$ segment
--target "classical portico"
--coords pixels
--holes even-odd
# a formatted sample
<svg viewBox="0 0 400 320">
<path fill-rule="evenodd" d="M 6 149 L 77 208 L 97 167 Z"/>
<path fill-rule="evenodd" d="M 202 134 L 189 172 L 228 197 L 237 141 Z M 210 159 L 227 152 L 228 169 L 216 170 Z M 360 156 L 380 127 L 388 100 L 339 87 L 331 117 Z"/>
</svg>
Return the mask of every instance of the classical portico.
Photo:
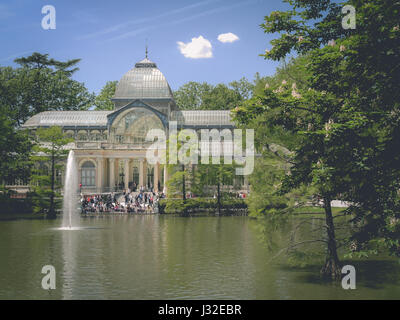
<svg viewBox="0 0 400 320">
<path fill-rule="evenodd" d="M 130 154 L 121 155 L 120 157 L 105 154 L 101 156 L 83 154 L 78 151 L 76 155 L 79 171 L 79 184 L 81 185 L 82 191 L 90 193 L 99 193 L 125 190 L 143 187 L 146 189 L 151 189 L 157 192 L 161 192 L 166 184 L 166 178 L 164 166 L 159 163 L 154 165 L 148 164 L 144 156 L 139 153 L 134 155 Z"/>
</svg>

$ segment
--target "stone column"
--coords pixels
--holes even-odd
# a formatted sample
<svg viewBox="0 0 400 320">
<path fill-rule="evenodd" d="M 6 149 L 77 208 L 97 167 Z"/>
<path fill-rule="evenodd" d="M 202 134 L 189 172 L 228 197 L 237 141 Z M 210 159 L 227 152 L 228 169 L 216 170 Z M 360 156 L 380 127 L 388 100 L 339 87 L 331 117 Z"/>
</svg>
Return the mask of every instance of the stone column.
<svg viewBox="0 0 400 320">
<path fill-rule="evenodd" d="M 119 173 L 120 175 L 119 168 L 119 163 L 120 165 L 119 160 L 121 159 L 116 158 L 115 161 L 114 171 L 114 175 L 115 179 L 114 186 L 115 188 L 115 181 L 118 185 L 117 188 L 119 188 Z"/>
<path fill-rule="evenodd" d="M 126 191 L 127 191 L 127 190 L 129 186 L 129 165 L 130 159 L 124 159 L 124 187 Z"/>
<path fill-rule="evenodd" d="M 159 191 L 158 186 L 159 178 L 159 174 L 160 164 L 157 162 L 154 166 L 154 182 L 153 180 L 154 191 L 157 192 Z"/>
<path fill-rule="evenodd" d="M 163 192 L 167 197 L 167 189 L 168 173 L 167 164 L 165 164 L 164 167 L 164 187 Z"/>
<path fill-rule="evenodd" d="M 139 183 L 138 187 L 139 191 L 141 186 L 142 187 L 144 184 L 143 167 L 144 167 L 143 163 L 144 161 L 145 160 L 141 159 L 139 161 Z"/>
<path fill-rule="evenodd" d="M 144 186 L 146 190 L 147 188 L 147 181 L 148 183 L 147 179 L 148 181 L 147 177 L 148 179 L 147 174 L 147 163 L 146 159 L 144 159 L 143 164 L 143 172 L 144 182 L 143 186 Z"/>
<path fill-rule="evenodd" d="M 244 182 L 242 183 L 244 183 L 244 187 L 248 192 L 250 191 L 248 177 L 249 176 L 245 175 L 243 180 Z M 243 187 L 243 186 L 241 187 L 242 189 Z"/>
<path fill-rule="evenodd" d="M 115 186 L 115 159 L 113 158 L 109 158 L 109 183 L 110 191 L 113 191 Z"/>
<path fill-rule="evenodd" d="M 96 159 L 97 165 L 97 179 L 96 186 L 98 191 L 96 192 L 102 192 L 103 190 L 103 184 L 104 176 L 103 178 L 104 170 L 104 159 L 102 158 L 98 158 Z"/>
<path fill-rule="evenodd" d="M 147 164 L 145 159 L 140 159 L 139 174 L 139 187 L 142 186 L 146 188 L 148 186 L 146 185 L 147 179 Z"/>
</svg>

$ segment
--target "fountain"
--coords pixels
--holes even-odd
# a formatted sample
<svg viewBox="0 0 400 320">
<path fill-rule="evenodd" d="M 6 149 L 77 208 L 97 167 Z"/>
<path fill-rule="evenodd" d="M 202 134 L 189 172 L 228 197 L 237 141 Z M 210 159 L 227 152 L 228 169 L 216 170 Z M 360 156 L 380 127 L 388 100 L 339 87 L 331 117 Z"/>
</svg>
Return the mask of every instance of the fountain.
<svg viewBox="0 0 400 320">
<path fill-rule="evenodd" d="M 77 188 L 78 184 L 78 173 L 75 158 L 74 151 L 70 150 L 68 157 L 67 164 L 65 182 L 64 188 L 63 207 L 63 214 L 62 229 L 77 229 L 79 221 L 78 206 Z"/>
</svg>

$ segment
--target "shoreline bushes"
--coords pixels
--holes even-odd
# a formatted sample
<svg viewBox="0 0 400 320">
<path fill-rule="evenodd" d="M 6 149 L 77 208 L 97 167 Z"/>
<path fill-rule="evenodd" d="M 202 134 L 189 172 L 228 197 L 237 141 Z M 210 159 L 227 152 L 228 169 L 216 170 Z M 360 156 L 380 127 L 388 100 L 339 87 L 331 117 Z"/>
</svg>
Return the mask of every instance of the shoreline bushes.
<svg viewBox="0 0 400 320">
<path fill-rule="evenodd" d="M 211 198 L 190 198 L 185 201 L 181 199 L 163 199 L 159 201 L 159 214 L 178 214 L 183 213 L 210 212 L 210 211 L 215 212 L 218 210 L 218 206 L 217 199 Z M 240 210 L 245 210 L 247 214 L 247 205 L 244 199 L 222 199 L 221 203 L 222 205 L 221 209 L 225 212 L 232 212 Z"/>
</svg>

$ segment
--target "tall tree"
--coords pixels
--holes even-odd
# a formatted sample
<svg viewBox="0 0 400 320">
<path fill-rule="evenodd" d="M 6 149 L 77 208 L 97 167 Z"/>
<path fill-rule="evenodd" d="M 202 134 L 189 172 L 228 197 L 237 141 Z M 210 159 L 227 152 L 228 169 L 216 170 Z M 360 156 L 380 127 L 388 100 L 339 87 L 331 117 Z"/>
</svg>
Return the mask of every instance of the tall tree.
<svg viewBox="0 0 400 320">
<path fill-rule="evenodd" d="M 207 94 L 203 95 L 202 100 L 202 104 L 201 109 L 208 110 L 228 110 L 232 109 L 238 105 L 243 100 L 238 91 L 229 88 L 224 84 L 218 84 Z"/>
<path fill-rule="evenodd" d="M 19 126 L 32 116 L 37 113 L 50 110 L 84 110 L 92 106 L 94 99 L 94 95 L 89 93 L 83 84 L 70 78 L 78 69 L 76 66 L 80 59 L 69 60 L 65 62 L 49 59 L 47 54 L 34 53 L 30 56 L 17 59 L 15 61 L 19 66 L 18 68 L 4 67 L 0 67 L 0 104 L 8 108 L 7 115 Z"/>
<path fill-rule="evenodd" d="M 64 165 L 65 159 L 68 151 L 65 147 L 68 143 L 74 141 L 71 139 L 66 137 L 61 127 L 56 126 L 49 128 L 40 128 L 36 130 L 37 140 L 38 140 L 34 147 L 34 154 L 32 155 L 32 159 L 36 164 L 35 174 L 32 177 L 34 189 L 34 196 L 35 206 L 34 210 L 37 212 L 45 210 L 48 218 L 56 218 L 56 210 L 58 203 L 56 203 L 56 197 L 60 196 L 61 181 L 56 176 L 57 173 L 61 174 L 61 171 Z"/>
<path fill-rule="evenodd" d="M 250 98 L 251 98 L 254 88 L 254 84 L 250 82 L 244 77 L 243 77 L 237 81 L 233 81 L 229 83 L 229 87 L 233 89 L 241 98 L 242 100 L 246 100 Z"/>
<path fill-rule="evenodd" d="M 355 253 L 366 254 L 377 252 L 377 247 L 389 248 L 391 253 L 400 255 L 399 199 L 397 194 L 400 187 L 399 118 L 400 93 L 398 89 L 399 80 L 400 50 L 398 14 L 400 10 L 400 4 L 395 1 L 384 1 L 374 0 L 367 2 L 355 0 L 347 3 L 354 6 L 357 14 L 356 29 L 343 29 L 342 22 L 344 16 L 341 12 L 342 5 L 330 1 L 296 0 L 290 2 L 292 9 L 286 12 L 276 11 L 265 17 L 265 22 L 262 27 L 266 33 L 280 33 L 280 37 L 271 41 L 273 47 L 265 52 L 264 57 L 275 60 L 283 59 L 293 51 L 308 56 L 309 60 L 307 67 L 311 74 L 307 81 L 309 89 L 285 82 L 278 86 L 267 88 L 258 103 L 248 104 L 242 109 L 236 110 L 237 120 L 248 123 L 259 117 L 272 131 L 283 132 L 296 137 L 297 145 L 294 149 L 290 174 L 283 178 L 282 193 L 303 185 L 314 186 L 323 200 L 325 212 L 327 255 L 322 273 L 334 277 L 340 277 L 340 265 L 337 253 L 337 242 L 330 201 L 336 197 L 353 203 L 346 211 L 355 227 L 352 235 L 345 243 L 352 243 Z"/>
<path fill-rule="evenodd" d="M 177 104 L 180 109 L 185 110 L 193 110 L 202 108 L 203 101 L 203 97 L 208 94 L 212 89 L 212 85 L 205 82 L 201 83 L 191 81 L 181 86 L 178 90 L 174 92 L 174 97 Z"/>
<path fill-rule="evenodd" d="M 94 104 L 95 106 L 95 110 L 113 110 L 114 108 L 114 104 L 111 100 L 115 93 L 116 88 L 118 81 L 108 81 L 104 86 L 99 94 L 96 96 Z"/>
<path fill-rule="evenodd" d="M 206 186 L 216 186 L 217 210 L 219 215 L 221 213 L 222 189 L 224 185 L 233 185 L 234 176 L 235 170 L 235 164 L 224 164 L 221 158 L 219 164 L 212 164 L 211 159 L 208 164 L 199 164 L 196 169 L 195 176 L 196 185 L 203 188 Z"/>
<path fill-rule="evenodd" d="M 5 114 L 1 113 L 0 118 L 0 180 L 0 185 L 9 184 L 13 184 L 18 180 L 23 180 L 26 184 L 30 173 L 30 155 L 32 148 L 32 144 L 26 131 L 17 130 L 14 125 L 14 124 Z"/>
<path fill-rule="evenodd" d="M 237 81 L 230 82 L 228 86 L 224 84 L 211 85 L 207 83 L 189 82 L 180 87 L 177 91 L 174 92 L 174 97 L 179 108 L 183 110 L 229 110 L 239 105 L 243 101 L 247 99 L 251 96 L 254 86 L 244 77 Z"/>
</svg>

